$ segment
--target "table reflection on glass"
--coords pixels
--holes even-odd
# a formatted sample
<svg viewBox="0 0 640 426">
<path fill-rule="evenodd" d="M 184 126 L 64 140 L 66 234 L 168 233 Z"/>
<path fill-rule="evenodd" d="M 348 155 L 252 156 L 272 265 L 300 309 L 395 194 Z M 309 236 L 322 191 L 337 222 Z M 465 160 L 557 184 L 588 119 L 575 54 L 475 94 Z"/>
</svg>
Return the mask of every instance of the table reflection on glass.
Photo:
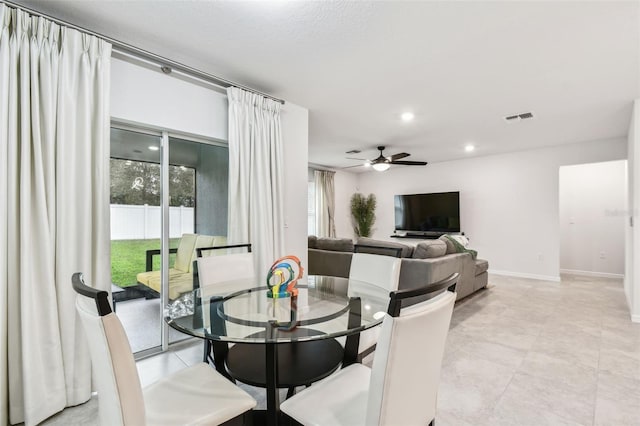
<svg viewBox="0 0 640 426">
<path fill-rule="evenodd" d="M 322 276 L 308 276 L 306 282 L 299 285 L 298 297 L 271 299 L 266 296 L 267 287 L 257 286 L 255 281 L 247 280 L 232 281 L 194 290 L 169 303 L 165 310 L 165 319 L 170 326 L 184 333 L 211 341 L 216 369 L 227 376 L 252 385 L 265 387 L 267 394 L 267 424 L 277 424 L 279 419 L 279 401 L 277 389 L 308 385 L 329 375 L 340 366 L 356 362 L 359 332 L 380 324 L 387 309 L 390 294 L 387 290 L 368 283 L 343 278 Z M 344 348 L 335 338 L 347 335 Z M 205 360 L 210 356 L 205 352 Z M 235 344 L 229 348 L 228 343 Z"/>
</svg>

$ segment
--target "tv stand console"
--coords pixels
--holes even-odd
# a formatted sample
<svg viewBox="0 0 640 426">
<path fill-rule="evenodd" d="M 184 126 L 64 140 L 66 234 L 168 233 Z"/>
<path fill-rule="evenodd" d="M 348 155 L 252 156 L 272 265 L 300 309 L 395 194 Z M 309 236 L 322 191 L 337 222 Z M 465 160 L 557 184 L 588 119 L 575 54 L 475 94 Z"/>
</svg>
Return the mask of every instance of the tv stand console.
<svg viewBox="0 0 640 426">
<path fill-rule="evenodd" d="M 408 238 L 417 239 L 415 238 L 424 239 L 437 239 L 441 236 L 447 234 L 443 232 L 430 232 L 414 233 L 408 232 L 406 233 L 398 234 L 394 234 L 389 237 L 396 238 Z"/>
</svg>

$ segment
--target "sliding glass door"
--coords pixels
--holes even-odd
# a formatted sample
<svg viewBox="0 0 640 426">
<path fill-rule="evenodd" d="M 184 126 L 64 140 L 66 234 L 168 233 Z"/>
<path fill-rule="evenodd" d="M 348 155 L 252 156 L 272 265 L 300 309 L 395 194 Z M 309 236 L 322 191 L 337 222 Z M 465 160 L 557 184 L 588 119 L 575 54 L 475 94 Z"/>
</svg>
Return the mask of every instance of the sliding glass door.
<svg viewBox="0 0 640 426">
<path fill-rule="evenodd" d="M 147 130 L 125 126 L 111 128 L 111 256 L 114 305 L 127 333 L 134 352 L 140 356 L 166 349 L 168 343 L 183 340 L 186 336 L 168 328 L 163 320 L 163 307 L 167 301 L 177 298 L 192 289 L 195 248 L 199 246 L 221 245 L 226 240 L 228 159 L 228 148 L 205 141 L 195 141 L 164 131 Z"/>
<path fill-rule="evenodd" d="M 227 232 L 228 172 L 228 150 L 226 146 L 219 146 L 204 142 L 199 142 L 171 136 L 169 140 L 168 172 L 169 188 L 169 234 L 172 239 L 176 238 L 181 239 L 190 238 L 193 244 L 190 261 L 195 260 L 197 248 L 225 245 Z M 193 264 L 188 265 L 187 283 L 169 275 L 169 298 L 172 299 L 191 289 L 193 280 Z M 186 338 L 188 336 L 170 330 L 168 339 L 170 343 Z M 186 233 L 193 233 L 196 237 L 187 237 Z"/>
</svg>

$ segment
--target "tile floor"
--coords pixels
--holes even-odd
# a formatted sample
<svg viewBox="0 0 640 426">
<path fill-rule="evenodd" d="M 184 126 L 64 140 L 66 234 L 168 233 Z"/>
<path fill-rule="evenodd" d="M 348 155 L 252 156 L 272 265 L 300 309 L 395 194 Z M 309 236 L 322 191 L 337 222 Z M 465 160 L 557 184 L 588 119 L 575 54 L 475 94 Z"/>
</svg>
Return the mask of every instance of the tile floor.
<svg viewBox="0 0 640 426">
<path fill-rule="evenodd" d="M 621 280 L 599 279 L 564 275 L 561 283 L 556 283 L 491 275 L 489 288 L 456 304 L 444 359 L 439 394 L 437 426 L 501 425 L 640 425 L 640 324 L 630 323 Z M 166 354 L 139 361 L 138 366 L 143 386 L 192 363 L 201 361 L 201 342 L 185 343 Z M 46 421 L 45 425 L 97 425 L 97 402 L 95 397 L 84 405 L 67 409 Z M 243 386 L 264 406 L 264 393 L 260 389 Z"/>
</svg>

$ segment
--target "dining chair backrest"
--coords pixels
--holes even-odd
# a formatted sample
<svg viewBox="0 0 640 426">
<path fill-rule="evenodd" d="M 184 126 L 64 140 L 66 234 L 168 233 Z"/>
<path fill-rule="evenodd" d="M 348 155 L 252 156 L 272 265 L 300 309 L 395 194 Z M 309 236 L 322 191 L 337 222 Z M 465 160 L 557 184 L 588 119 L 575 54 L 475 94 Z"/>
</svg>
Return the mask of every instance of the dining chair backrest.
<svg viewBox="0 0 640 426">
<path fill-rule="evenodd" d="M 352 258 L 349 276 L 350 279 L 366 282 L 386 289 L 390 291 L 397 290 L 400 272 L 401 263 L 401 259 L 395 257 L 365 253 L 353 253 Z"/>
<path fill-rule="evenodd" d="M 109 304 L 107 291 L 97 290 L 85 284 L 81 273 L 75 273 L 72 277 L 72 284 L 74 289 L 78 294 L 76 298 L 76 309 L 87 337 L 91 356 L 98 394 L 100 425 L 145 425 L 145 417 L 144 400 L 137 369 L 130 345 L 123 327 L 117 316 L 113 313 Z"/>
<path fill-rule="evenodd" d="M 400 310 L 396 317 L 386 313 L 378 342 L 372 368 L 367 405 L 366 425 L 399 424 L 428 424 L 435 416 L 438 386 L 443 354 L 456 294 L 450 291 L 445 291 L 436 297 Z M 458 277 L 455 273 L 454 284 Z"/>
<path fill-rule="evenodd" d="M 249 244 L 242 245 L 215 247 L 203 249 L 210 252 L 234 249 L 241 247 L 246 247 L 248 253 L 238 253 L 228 254 L 221 256 L 206 256 L 204 251 L 199 253 L 205 256 L 196 258 L 199 283 L 201 287 L 218 284 L 219 283 L 237 280 L 250 279 L 255 277 L 254 257 Z"/>
</svg>

